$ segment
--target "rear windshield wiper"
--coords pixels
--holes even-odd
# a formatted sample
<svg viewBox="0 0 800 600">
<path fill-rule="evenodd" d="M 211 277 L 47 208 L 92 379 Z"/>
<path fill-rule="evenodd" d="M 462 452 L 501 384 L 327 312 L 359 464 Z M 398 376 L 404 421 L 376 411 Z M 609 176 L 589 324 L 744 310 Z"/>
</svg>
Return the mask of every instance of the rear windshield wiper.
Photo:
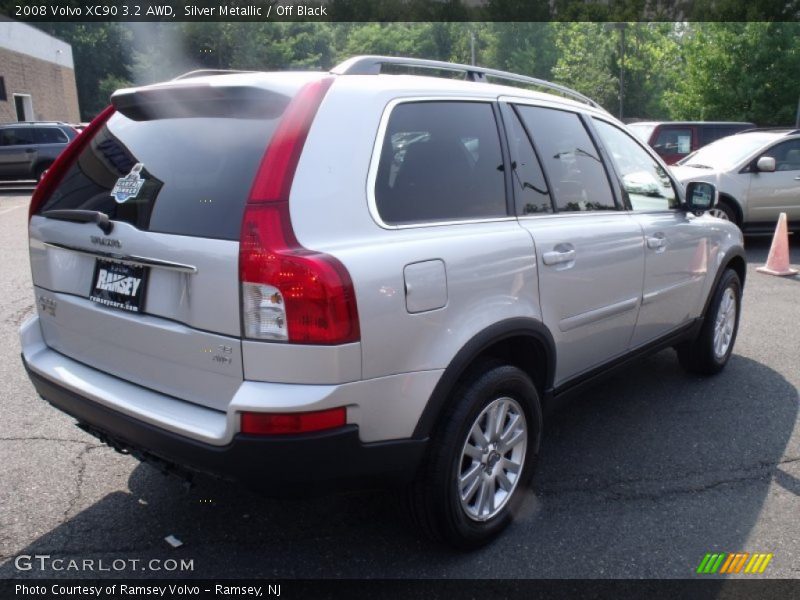
<svg viewBox="0 0 800 600">
<path fill-rule="evenodd" d="M 94 223 L 107 235 L 111 233 L 114 227 L 114 223 L 110 221 L 106 214 L 98 211 L 74 209 L 63 209 L 59 210 L 50 210 L 40 213 L 40 216 L 53 219 L 68 221 L 88 223 Z"/>
</svg>

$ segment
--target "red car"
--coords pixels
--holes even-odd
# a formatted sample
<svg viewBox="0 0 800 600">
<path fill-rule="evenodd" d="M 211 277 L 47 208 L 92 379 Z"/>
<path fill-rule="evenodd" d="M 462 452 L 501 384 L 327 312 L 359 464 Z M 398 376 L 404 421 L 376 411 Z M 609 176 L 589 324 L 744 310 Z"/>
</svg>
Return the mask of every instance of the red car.
<svg viewBox="0 0 800 600">
<path fill-rule="evenodd" d="M 754 123 L 744 122 L 679 121 L 667 122 L 644 121 L 627 124 L 627 127 L 638 137 L 653 147 L 666 163 L 670 165 L 674 164 L 692 152 L 718 139 L 755 127 Z"/>
</svg>

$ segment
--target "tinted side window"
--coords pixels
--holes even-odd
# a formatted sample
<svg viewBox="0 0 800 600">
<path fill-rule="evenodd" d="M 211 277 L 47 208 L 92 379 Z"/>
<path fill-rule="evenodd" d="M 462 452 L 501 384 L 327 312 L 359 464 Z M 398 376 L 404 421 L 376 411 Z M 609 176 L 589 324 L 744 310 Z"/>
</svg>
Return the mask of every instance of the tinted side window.
<svg viewBox="0 0 800 600">
<path fill-rule="evenodd" d="M 553 213 L 552 203 L 546 181 L 528 135 L 515 111 L 511 110 L 509 114 L 508 132 L 512 163 L 512 176 L 517 215 L 526 215 L 548 213 Z"/>
<path fill-rule="evenodd" d="M 743 126 L 729 125 L 718 125 L 714 126 L 699 126 L 699 146 L 703 146 L 713 142 L 724 137 L 735 134 L 743 129 Z"/>
<path fill-rule="evenodd" d="M 615 210 L 616 206 L 606 173 L 596 148 L 577 114 L 553 109 L 525 106 L 518 106 L 519 113 L 536 146 L 553 188 L 551 192 L 555 200 L 558 211 Z"/>
<path fill-rule="evenodd" d="M 0 143 L 5 146 L 14 145 L 19 145 L 34 144 L 35 143 L 33 128 L 23 127 L 12 127 L 2 131 L 2 140 Z"/>
<path fill-rule="evenodd" d="M 687 154 L 691 152 L 691 148 L 692 132 L 691 128 L 683 128 L 663 127 L 659 132 L 657 137 L 652 147 L 661 155 Z"/>
<path fill-rule="evenodd" d="M 763 154 L 772 157 L 776 159 L 776 171 L 796 171 L 800 170 L 800 140 L 792 140 L 777 145 Z"/>
<path fill-rule="evenodd" d="M 397 105 L 391 113 L 383 143 L 375 187 L 376 206 L 382 220 L 388 224 L 477 219 L 507 216 L 503 164 L 496 122 L 491 104 L 476 102 L 411 102 Z"/>
<path fill-rule="evenodd" d="M 721 126 L 698 126 L 699 134 L 699 146 L 703 146 L 713 142 L 723 137 L 733 134 L 736 131 L 727 127 Z"/>
<path fill-rule="evenodd" d="M 40 127 L 35 129 L 35 134 L 36 142 L 40 144 L 61 143 L 66 143 L 68 140 L 66 134 L 56 127 Z"/>
<path fill-rule="evenodd" d="M 622 188 L 627 195 L 634 210 L 664 210 L 678 207 L 679 201 L 671 181 L 663 167 L 656 162 L 633 138 L 615 126 L 600 120 L 594 119 L 599 137 L 607 150 L 611 155 L 621 179 Z"/>
</svg>

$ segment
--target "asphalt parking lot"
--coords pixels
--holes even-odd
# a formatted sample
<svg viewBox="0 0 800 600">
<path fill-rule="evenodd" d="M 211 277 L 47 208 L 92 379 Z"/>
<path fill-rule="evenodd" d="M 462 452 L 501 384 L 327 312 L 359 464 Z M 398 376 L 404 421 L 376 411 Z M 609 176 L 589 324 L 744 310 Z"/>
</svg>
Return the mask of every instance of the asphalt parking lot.
<svg viewBox="0 0 800 600">
<path fill-rule="evenodd" d="M 611 378 L 548 420 L 535 487 L 525 515 L 498 542 L 472 554 L 458 554 L 419 539 L 399 516 L 391 493 L 373 492 L 314 499 L 269 500 L 228 484 L 202 480 L 192 489 L 102 445 L 36 396 L 20 364 L 17 328 L 33 310 L 26 237 L 27 196 L 0 195 L 0 378 L 0 577 L 85 576 L 293 577 L 488 578 L 690 577 L 706 552 L 766 552 L 775 554 L 764 577 L 800 578 L 800 424 L 797 395 L 800 384 L 800 277 L 782 279 L 755 273 L 769 250 L 769 238 L 748 238 L 748 275 L 741 326 L 734 356 L 724 374 L 706 379 L 684 374 L 671 350 L 664 351 Z M 67 559 L 192 559 L 193 571 L 172 573 L 127 568 L 120 572 L 18 571 L 14 556 L 44 554 Z M 792 263 L 800 264 L 800 234 L 791 241 Z M 163 539 L 174 534 L 184 545 L 174 550 Z"/>
</svg>

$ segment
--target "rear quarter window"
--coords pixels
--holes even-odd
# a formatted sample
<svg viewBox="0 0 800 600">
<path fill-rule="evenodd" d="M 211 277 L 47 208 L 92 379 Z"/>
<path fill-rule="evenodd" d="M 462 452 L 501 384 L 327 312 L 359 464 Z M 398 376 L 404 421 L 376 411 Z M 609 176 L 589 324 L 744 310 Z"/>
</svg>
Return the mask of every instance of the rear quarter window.
<svg viewBox="0 0 800 600">
<path fill-rule="evenodd" d="M 42 144 L 65 144 L 69 141 L 65 132 L 58 128 L 54 127 L 40 127 L 35 129 L 35 138 L 37 143 Z"/>
<path fill-rule="evenodd" d="M 391 225 L 444 221 L 473 220 L 507 216 L 503 163 L 497 126 L 491 103 L 482 102 L 434 101 L 401 103 L 394 107 L 390 115 L 382 145 L 374 191 L 377 210 L 382 221 Z"/>
</svg>

